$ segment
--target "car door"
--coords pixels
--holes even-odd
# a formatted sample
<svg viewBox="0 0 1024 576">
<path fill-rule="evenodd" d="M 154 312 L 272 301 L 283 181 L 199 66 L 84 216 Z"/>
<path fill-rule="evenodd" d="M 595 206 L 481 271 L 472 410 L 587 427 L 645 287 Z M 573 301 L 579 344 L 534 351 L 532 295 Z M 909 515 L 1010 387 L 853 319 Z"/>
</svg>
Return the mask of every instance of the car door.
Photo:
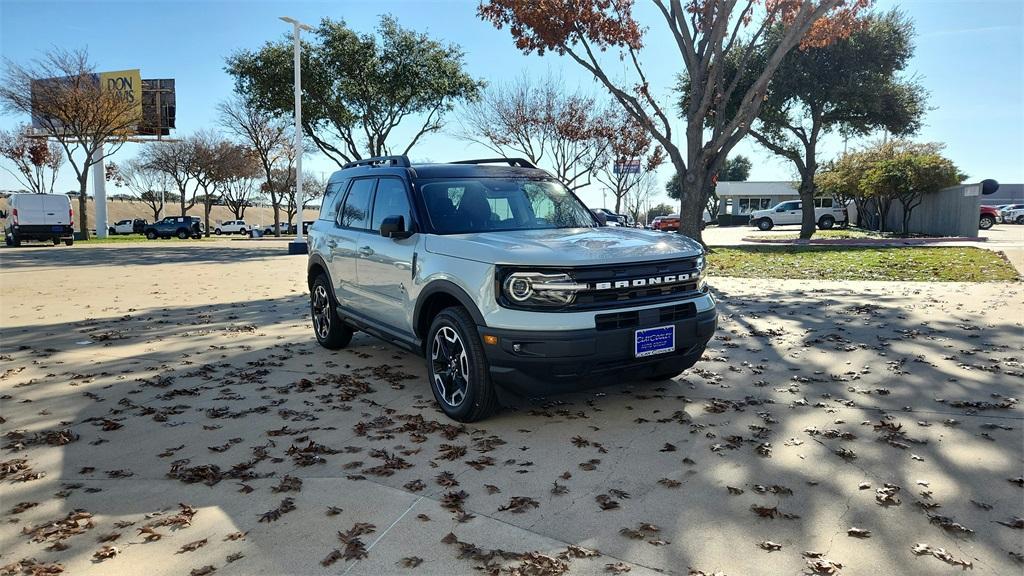
<svg viewBox="0 0 1024 576">
<path fill-rule="evenodd" d="M 376 182 L 374 178 L 353 179 L 335 217 L 334 226 L 326 230 L 325 247 L 325 256 L 338 303 L 343 307 L 358 310 L 356 261 L 358 256 L 358 241 L 362 239 L 369 224 L 371 202 Z"/>
<path fill-rule="evenodd" d="M 366 310 L 371 310 L 374 318 L 406 335 L 412 331 L 408 287 L 412 280 L 412 265 L 417 239 L 415 235 L 405 238 L 390 238 L 381 236 L 378 230 L 386 217 L 401 216 L 404 220 L 406 230 L 415 230 L 409 197 L 404 181 L 396 177 L 379 177 L 375 193 L 369 229 L 359 237 L 357 268 L 357 275 L 361 301 Z"/>
<path fill-rule="evenodd" d="M 780 214 L 776 224 L 800 224 L 802 220 L 801 202 L 796 201 L 790 201 L 792 202 L 787 202 L 783 205 L 784 211 Z"/>
</svg>

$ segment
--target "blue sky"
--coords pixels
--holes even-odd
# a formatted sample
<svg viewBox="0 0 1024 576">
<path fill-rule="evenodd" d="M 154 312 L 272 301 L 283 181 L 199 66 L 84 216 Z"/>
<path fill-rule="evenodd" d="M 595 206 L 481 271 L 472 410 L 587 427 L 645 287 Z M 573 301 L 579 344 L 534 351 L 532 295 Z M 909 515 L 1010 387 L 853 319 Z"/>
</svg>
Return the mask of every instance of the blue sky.
<svg viewBox="0 0 1024 576">
<path fill-rule="evenodd" d="M 223 71 L 224 57 L 239 48 L 254 48 L 291 30 L 277 16 L 288 15 L 313 24 L 323 17 L 345 20 L 356 30 L 371 31 L 380 14 L 393 13 L 401 24 L 464 48 L 468 72 L 491 83 L 507 82 L 524 73 L 540 76 L 550 72 L 563 79 L 568 88 L 578 87 L 598 97 L 603 94 L 590 76 L 569 60 L 553 55 L 525 56 L 515 49 L 507 30 L 500 31 L 474 17 L 477 2 L 413 0 L 362 2 L 205 1 L 201 2 L 56 2 L 0 0 L 0 54 L 17 62 L 36 57 L 52 46 L 86 47 L 99 70 L 141 69 L 143 78 L 176 78 L 179 135 L 214 125 L 214 106 L 232 91 L 231 78 Z M 900 7 L 913 19 L 917 30 L 916 53 L 910 69 L 930 92 L 930 110 L 918 140 L 946 142 L 946 152 L 973 181 L 991 177 L 1003 182 L 1024 182 L 1024 3 L 1020 0 L 981 1 L 921 0 L 898 2 L 879 0 L 879 8 Z M 637 0 L 637 17 L 649 27 L 644 58 L 655 93 L 668 103 L 671 84 L 681 61 L 663 23 L 646 0 Z M 413 159 L 446 160 L 485 155 L 484 151 L 442 132 L 423 141 L 412 153 Z M 788 180 L 794 177 L 792 167 L 746 140 L 735 149 L 753 160 L 752 180 Z M 331 172 L 335 164 L 320 155 L 306 158 L 308 170 Z M 580 193 L 590 206 L 600 206 L 603 197 L 596 184 Z M 828 139 L 821 154 L 827 159 L 842 151 L 842 140 Z M 73 171 L 65 166 L 57 189 L 73 189 Z M 0 127 L 9 128 L 28 119 L 0 115 Z M 12 177 L 0 171 L 0 189 L 18 188 Z M 128 145 L 113 158 L 123 161 L 136 153 L 136 147 Z M 660 175 L 663 182 L 671 175 L 666 167 Z M 458 127 L 453 115 L 449 129 Z"/>
</svg>

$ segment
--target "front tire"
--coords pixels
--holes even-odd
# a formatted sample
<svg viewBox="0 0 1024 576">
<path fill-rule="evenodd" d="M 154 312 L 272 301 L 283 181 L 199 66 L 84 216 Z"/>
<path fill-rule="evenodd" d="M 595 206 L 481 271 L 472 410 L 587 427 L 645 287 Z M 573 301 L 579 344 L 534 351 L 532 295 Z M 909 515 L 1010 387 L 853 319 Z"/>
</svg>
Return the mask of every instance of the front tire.
<svg viewBox="0 0 1024 576">
<path fill-rule="evenodd" d="M 830 216 L 824 216 L 819 220 L 818 225 L 819 229 L 823 230 L 827 230 L 832 228 L 835 223 L 835 219 Z"/>
<path fill-rule="evenodd" d="M 465 308 L 454 306 L 443 310 L 431 321 L 427 345 L 427 376 L 437 404 L 448 417 L 458 422 L 477 422 L 492 414 L 498 407 L 498 396 L 491 381 L 491 376 L 482 344 L 476 330 L 476 324 Z"/>
<path fill-rule="evenodd" d="M 979 223 L 979 229 L 983 230 L 987 230 L 993 227 L 995 223 L 994 218 L 990 216 L 981 216 Z"/>
<path fill-rule="evenodd" d="M 155 230 L 147 230 L 145 233 L 145 237 L 149 240 L 156 240 L 158 236 Z"/>
<path fill-rule="evenodd" d="M 189 234 L 188 230 L 184 229 L 179 229 L 176 234 L 178 238 L 182 240 L 187 239 L 189 238 Z"/>
<path fill-rule="evenodd" d="M 113 236 L 117 234 L 116 230 L 114 227 L 110 227 L 108 230 L 108 235 Z"/>
<path fill-rule="evenodd" d="M 344 348 L 350 343 L 353 333 L 351 328 L 343 324 L 337 313 L 331 285 L 325 274 L 321 274 L 314 280 L 310 294 L 311 315 L 315 335 L 319 344 L 325 348 L 332 350 Z"/>
<path fill-rule="evenodd" d="M 221 236 L 222 232 L 220 228 L 216 228 L 218 229 L 215 229 L 215 234 L 219 236 L 220 234 Z"/>
<path fill-rule="evenodd" d="M 772 220 L 768 218 L 762 218 L 757 222 L 757 226 L 759 230 L 764 231 L 768 231 L 770 230 L 775 226 Z"/>
<path fill-rule="evenodd" d="M 1018 216 L 1015 221 L 1016 224 L 1024 224 L 1024 215 L 1020 216 Z"/>
</svg>

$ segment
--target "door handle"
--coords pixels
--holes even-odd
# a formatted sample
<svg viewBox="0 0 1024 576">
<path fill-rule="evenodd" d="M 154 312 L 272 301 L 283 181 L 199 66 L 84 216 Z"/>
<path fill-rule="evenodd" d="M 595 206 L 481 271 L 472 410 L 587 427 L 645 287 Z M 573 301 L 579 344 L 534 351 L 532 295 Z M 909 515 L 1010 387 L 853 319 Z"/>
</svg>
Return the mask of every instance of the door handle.
<svg viewBox="0 0 1024 576">
<path fill-rule="evenodd" d="M 368 257 L 374 254 L 374 251 L 368 246 L 363 246 L 358 249 L 358 253 L 362 256 Z"/>
</svg>

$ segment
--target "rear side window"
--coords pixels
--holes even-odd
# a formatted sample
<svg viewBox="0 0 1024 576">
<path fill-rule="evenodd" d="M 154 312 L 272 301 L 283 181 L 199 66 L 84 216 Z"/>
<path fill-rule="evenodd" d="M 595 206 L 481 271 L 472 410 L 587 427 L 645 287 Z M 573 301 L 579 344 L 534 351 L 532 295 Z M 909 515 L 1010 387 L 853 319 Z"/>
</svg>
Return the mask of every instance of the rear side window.
<svg viewBox="0 0 1024 576">
<path fill-rule="evenodd" d="M 329 184 L 326 189 L 323 200 L 321 204 L 321 210 L 319 215 L 319 219 L 324 220 L 334 220 L 336 216 L 339 204 L 342 199 L 348 180 L 340 180 Z"/>
<path fill-rule="evenodd" d="M 370 203 L 376 182 L 376 178 L 354 180 L 339 212 L 337 220 L 338 224 L 344 227 L 360 229 L 366 229 L 369 223 Z"/>
<path fill-rule="evenodd" d="M 381 178 L 378 182 L 375 198 L 371 225 L 371 229 L 378 230 L 384 219 L 391 216 L 402 216 L 407 230 L 411 228 L 411 214 L 410 207 L 404 184 L 401 180 L 394 178 Z"/>
</svg>

